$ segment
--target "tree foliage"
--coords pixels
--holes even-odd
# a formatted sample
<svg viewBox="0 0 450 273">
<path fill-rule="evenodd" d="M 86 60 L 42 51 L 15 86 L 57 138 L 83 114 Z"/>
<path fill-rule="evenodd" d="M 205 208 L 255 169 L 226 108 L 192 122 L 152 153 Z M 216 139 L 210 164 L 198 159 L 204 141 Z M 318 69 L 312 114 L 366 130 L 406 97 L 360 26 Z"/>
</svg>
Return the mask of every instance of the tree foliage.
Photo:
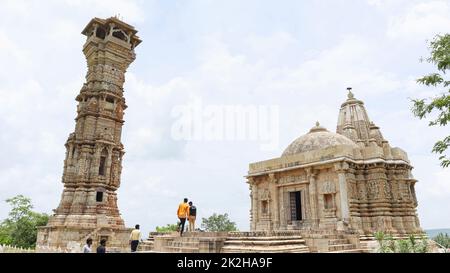
<svg viewBox="0 0 450 273">
<path fill-rule="evenodd" d="M 0 223 L 0 244 L 6 244 L 26 248 L 31 248 L 35 247 L 37 236 L 37 227 L 46 225 L 49 217 L 47 214 L 43 214 L 32 211 L 33 207 L 30 199 L 22 195 L 17 196 L 6 200 L 6 202 L 12 207 L 7 219 L 6 219 Z"/>
<path fill-rule="evenodd" d="M 213 215 L 208 218 L 202 218 L 202 225 L 201 225 L 204 230 L 214 232 L 236 231 L 237 231 L 237 228 L 235 222 L 232 222 L 229 218 L 229 217 L 227 213 L 223 214 L 218 214 L 214 213 Z"/>
<path fill-rule="evenodd" d="M 388 235 L 381 231 L 374 233 L 374 236 L 377 241 L 379 245 L 379 248 L 378 252 L 383 253 L 427 253 L 429 249 L 428 246 L 428 242 L 426 238 L 422 236 L 418 240 L 415 235 L 411 235 L 406 239 L 395 239 L 390 235 Z"/>
<path fill-rule="evenodd" d="M 448 249 L 449 247 L 450 249 L 450 236 L 446 233 L 440 233 L 435 237 L 432 239 L 439 244 L 439 245 Z"/>
<path fill-rule="evenodd" d="M 413 106 L 412 110 L 415 116 L 421 119 L 434 115 L 430 121 L 428 126 L 446 126 L 450 121 L 450 80 L 445 77 L 450 67 L 450 34 L 443 35 L 438 35 L 431 41 L 429 46 L 431 53 L 430 57 L 426 59 L 426 61 L 436 66 L 437 71 L 429 74 L 418 79 L 417 82 L 428 87 L 432 87 L 441 89 L 440 94 L 428 99 L 413 99 Z M 441 167 L 450 167 L 450 158 L 446 153 L 446 152 L 450 146 L 450 135 L 436 142 L 432 150 L 435 153 L 440 154 Z"/>
<path fill-rule="evenodd" d="M 168 224 L 165 226 L 160 227 L 158 226 L 156 227 L 156 231 L 162 233 L 167 233 L 177 231 L 178 225 L 176 224 Z"/>
</svg>

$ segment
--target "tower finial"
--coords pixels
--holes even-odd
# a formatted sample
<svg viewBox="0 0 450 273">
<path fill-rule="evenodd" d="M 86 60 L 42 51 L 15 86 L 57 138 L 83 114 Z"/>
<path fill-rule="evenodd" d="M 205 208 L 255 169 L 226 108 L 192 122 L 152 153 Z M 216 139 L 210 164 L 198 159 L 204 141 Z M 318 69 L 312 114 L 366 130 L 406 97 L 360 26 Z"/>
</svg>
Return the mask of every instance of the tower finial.
<svg viewBox="0 0 450 273">
<path fill-rule="evenodd" d="M 316 123 L 316 127 L 320 127 L 320 122 L 318 120 Z"/>
<path fill-rule="evenodd" d="M 348 99 L 354 99 L 354 94 L 352 92 L 352 87 L 348 87 L 347 89 L 349 93 L 348 94 Z"/>
</svg>

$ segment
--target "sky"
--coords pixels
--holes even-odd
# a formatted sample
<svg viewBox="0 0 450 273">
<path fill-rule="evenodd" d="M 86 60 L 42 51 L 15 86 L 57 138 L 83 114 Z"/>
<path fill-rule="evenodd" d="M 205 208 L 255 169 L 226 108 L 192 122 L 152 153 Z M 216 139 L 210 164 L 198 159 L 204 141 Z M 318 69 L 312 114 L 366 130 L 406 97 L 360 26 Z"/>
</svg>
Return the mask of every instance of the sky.
<svg viewBox="0 0 450 273">
<path fill-rule="evenodd" d="M 347 98 L 346 87 L 351 86 L 356 97 L 364 101 L 371 120 L 377 124 L 390 144 L 406 151 L 414 167 L 413 174 L 417 180 L 418 212 L 422 227 L 427 229 L 450 227 L 450 169 L 441 169 L 437 155 L 431 152 L 434 142 L 449 134 L 449 128 L 428 127 L 428 121 L 415 119 L 411 112 L 411 98 L 429 98 L 442 90 L 419 86 L 415 80 L 421 76 L 434 71 L 433 66 L 419 59 L 428 56 L 427 42 L 436 34 L 448 32 L 450 24 L 450 0 L 398 0 L 234 1 L 193 0 L 189 1 L 0 0 L 0 178 L 0 219 L 7 217 L 9 208 L 3 200 L 19 194 L 31 197 L 36 211 L 50 213 L 57 207 L 63 188 L 61 181 L 65 151 L 64 143 L 75 127 L 76 97 L 84 82 L 86 63 L 81 50 L 86 38 L 80 33 L 93 16 L 105 18 L 116 15 L 136 27 L 143 42 L 136 50 L 137 58 L 127 71 L 125 87 L 127 106 L 122 140 L 125 147 L 121 187 L 118 191 L 119 208 L 128 227 L 138 223 L 146 233 L 157 226 L 176 223 L 176 208 L 184 197 L 189 197 L 197 206 L 200 218 L 216 213 L 228 213 L 240 230 L 249 230 L 250 193 L 245 178 L 249 163 L 278 157 L 291 142 L 308 131 L 318 121 L 331 131 L 335 131 L 340 104 Z M 269 134 L 258 134 L 254 137 L 220 137 L 227 125 L 217 124 L 217 112 L 237 106 L 259 109 L 258 121 L 269 123 Z M 195 109 L 201 112 L 195 137 L 177 137 L 173 130 L 180 121 L 179 109 Z"/>
</svg>

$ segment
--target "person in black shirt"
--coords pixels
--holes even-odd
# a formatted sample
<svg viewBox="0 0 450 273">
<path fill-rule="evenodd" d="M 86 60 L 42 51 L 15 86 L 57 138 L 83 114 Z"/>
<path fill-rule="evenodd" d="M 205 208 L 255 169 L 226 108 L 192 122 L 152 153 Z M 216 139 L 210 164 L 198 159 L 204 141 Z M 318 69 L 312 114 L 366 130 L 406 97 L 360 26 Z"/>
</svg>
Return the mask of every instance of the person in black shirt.
<svg viewBox="0 0 450 273">
<path fill-rule="evenodd" d="M 100 253 L 106 253 L 106 239 L 102 239 L 100 242 L 100 244 L 97 248 L 97 251 L 95 252 Z"/>
<path fill-rule="evenodd" d="M 197 210 L 196 208 L 193 204 L 193 202 L 189 202 L 189 231 L 194 233 L 195 229 L 196 214 Z"/>
</svg>

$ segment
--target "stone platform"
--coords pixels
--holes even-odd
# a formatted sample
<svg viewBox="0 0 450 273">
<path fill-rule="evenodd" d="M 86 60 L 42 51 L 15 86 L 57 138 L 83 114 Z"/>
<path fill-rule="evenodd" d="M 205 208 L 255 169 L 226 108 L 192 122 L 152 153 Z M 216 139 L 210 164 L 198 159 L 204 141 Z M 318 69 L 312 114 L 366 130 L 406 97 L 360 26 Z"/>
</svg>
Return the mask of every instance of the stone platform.
<svg viewBox="0 0 450 273">
<path fill-rule="evenodd" d="M 262 231 L 258 232 L 204 232 L 186 233 L 181 237 L 176 233 L 151 233 L 148 239 L 139 245 L 139 252 L 144 253 L 365 253 L 376 252 L 377 245 L 376 241 L 372 238 L 361 237 L 360 235 L 341 232 L 324 232 L 292 231 L 277 231 L 267 232 Z"/>
</svg>

